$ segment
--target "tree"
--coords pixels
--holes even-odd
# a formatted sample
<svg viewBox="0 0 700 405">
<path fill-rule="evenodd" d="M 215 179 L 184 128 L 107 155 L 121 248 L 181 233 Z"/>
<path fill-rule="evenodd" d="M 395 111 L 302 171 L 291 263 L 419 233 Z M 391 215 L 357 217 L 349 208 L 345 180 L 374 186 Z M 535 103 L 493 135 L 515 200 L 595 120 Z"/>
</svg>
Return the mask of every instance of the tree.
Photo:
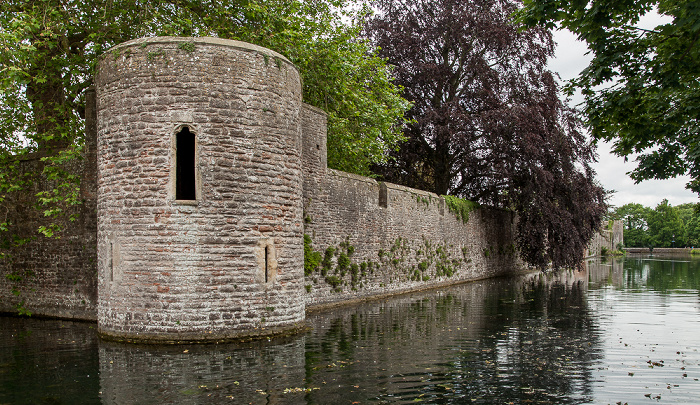
<svg viewBox="0 0 700 405">
<path fill-rule="evenodd" d="M 682 224 L 683 231 L 681 235 L 676 237 L 676 247 L 689 247 L 694 246 L 691 240 L 693 236 L 693 220 L 697 217 L 696 210 L 697 204 L 691 203 L 687 203 L 685 204 L 681 204 L 674 207 Z"/>
<path fill-rule="evenodd" d="M 686 225 L 686 233 L 687 247 L 696 247 L 700 246 L 700 215 L 694 215 L 689 221 Z"/>
<path fill-rule="evenodd" d="M 89 2 L 74 0 L 5 0 L 0 11 L 0 115 L 0 198 L 20 186 L 12 169 L 18 155 L 40 151 L 46 164 L 45 174 L 56 181 L 57 187 L 41 195 L 40 200 L 49 216 L 65 213 L 65 208 L 78 203 L 77 179 L 58 169 L 63 162 L 80 157 L 84 134 L 85 92 L 90 87 L 98 57 L 112 46 L 133 38 L 158 35 L 187 36 L 215 36 L 246 41 L 271 48 L 285 55 L 302 69 L 304 100 L 329 112 L 329 162 L 336 168 L 366 174 L 371 162 L 382 162 L 401 139 L 401 119 L 408 104 L 400 95 L 383 60 L 375 56 L 367 41 L 359 37 L 358 13 L 344 11 L 349 4 L 348 0 L 296 0 L 292 1 L 222 0 L 218 2 L 181 0 L 98 0 Z"/>
<path fill-rule="evenodd" d="M 518 12 L 518 19 L 528 26 L 557 27 L 569 29 L 588 45 L 594 60 L 571 83 L 571 88 L 580 88 L 585 98 L 585 113 L 588 125 L 595 138 L 613 142 L 613 153 L 626 157 L 637 153 L 638 166 L 629 174 L 637 182 L 651 178 L 665 179 L 687 174 L 692 178 L 686 187 L 700 194 L 700 137 L 698 120 L 700 110 L 700 4 L 693 0 L 603 0 L 581 1 L 547 0 L 524 0 L 524 8 Z M 650 30 L 636 26 L 641 16 L 652 10 L 673 20 Z"/>
<path fill-rule="evenodd" d="M 396 82 L 405 88 L 405 97 L 414 104 L 407 114 L 411 121 L 404 131 L 407 140 L 392 156 L 394 160 L 375 168 L 388 180 L 442 194 L 451 194 L 486 204 L 515 210 L 519 214 L 517 242 L 522 257 L 531 264 L 541 267 L 575 266 L 580 262 L 585 247 L 598 227 L 605 208 L 603 190 L 594 183 L 594 173 L 590 165 L 596 155 L 581 133 L 578 118 L 559 98 L 558 87 L 552 74 L 546 70 L 546 60 L 553 52 L 551 33 L 545 29 L 535 28 L 520 32 L 511 22 L 510 15 L 518 9 L 516 0 L 436 1 L 379 0 L 374 3 L 380 14 L 367 22 L 367 34 L 395 68 Z"/>
<path fill-rule="evenodd" d="M 679 240 L 677 244 L 678 239 L 682 238 L 684 231 L 683 223 L 680 218 L 676 209 L 668 203 L 668 200 L 663 199 L 651 213 L 648 219 L 649 230 L 651 237 L 651 243 L 656 247 L 683 247 L 683 242 Z"/>
</svg>

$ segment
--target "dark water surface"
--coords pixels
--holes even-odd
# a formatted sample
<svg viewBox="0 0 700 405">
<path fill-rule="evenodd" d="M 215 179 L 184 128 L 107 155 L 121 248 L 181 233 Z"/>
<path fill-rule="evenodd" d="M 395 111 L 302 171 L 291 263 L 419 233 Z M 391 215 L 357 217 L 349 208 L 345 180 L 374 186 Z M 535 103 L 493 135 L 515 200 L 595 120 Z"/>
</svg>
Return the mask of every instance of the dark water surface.
<svg viewBox="0 0 700 405">
<path fill-rule="evenodd" d="M 589 271 L 489 280 L 310 315 L 311 332 L 291 339 L 242 345 L 137 346 L 105 342 L 96 337 L 94 324 L 0 317 L 0 404 L 368 404 L 425 402 L 438 404 L 623 403 L 700 403 L 700 260 L 639 257 L 602 263 L 589 262 Z"/>
</svg>

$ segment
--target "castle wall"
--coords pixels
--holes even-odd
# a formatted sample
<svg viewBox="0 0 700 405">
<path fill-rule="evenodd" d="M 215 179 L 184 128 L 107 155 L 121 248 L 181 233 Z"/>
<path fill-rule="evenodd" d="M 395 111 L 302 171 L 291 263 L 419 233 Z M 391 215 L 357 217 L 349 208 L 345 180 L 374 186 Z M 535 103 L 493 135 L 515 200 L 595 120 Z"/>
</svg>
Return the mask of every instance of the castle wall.
<svg viewBox="0 0 700 405">
<path fill-rule="evenodd" d="M 589 243 L 585 253 L 585 257 L 590 257 L 602 255 L 603 248 L 609 252 L 617 250 L 619 246 L 624 244 L 623 231 L 623 225 L 622 221 L 617 220 L 612 222 L 612 226 L 611 229 L 603 229 L 596 233 L 594 235 Z"/>
<path fill-rule="evenodd" d="M 97 116 L 88 108 L 88 145 L 85 158 L 70 169 L 82 176 L 83 203 L 78 222 L 69 224 L 62 239 L 38 239 L 16 251 L 2 266 L 3 275 L 29 268 L 37 276 L 25 281 L 18 299 L 6 277 L 0 278 L 0 310 L 13 312 L 22 298 L 26 308 L 36 314 L 97 320 L 100 333 L 116 339 L 163 342 L 218 340 L 268 334 L 298 328 L 305 318 L 305 309 L 509 274 L 526 269 L 515 249 L 515 218 L 512 212 L 483 208 L 473 210 L 465 222 L 451 212 L 444 197 L 327 168 L 325 112 L 302 103 L 299 71 L 278 53 L 249 44 L 211 38 L 148 38 L 128 42 L 114 48 L 100 60 L 97 88 Z M 38 180 L 33 190 L 6 200 L 5 206 L 21 234 L 31 234 L 44 220 L 29 208 L 34 194 L 51 186 Z M 180 193 L 180 164 L 188 159 L 178 154 L 186 148 L 192 155 L 191 195 Z M 38 172 L 39 160 L 21 162 L 25 174 Z M 177 146 L 182 133 L 193 134 L 192 148 Z"/>
<path fill-rule="evenodd" d="M 72 160 L 59 168 L 80 179 L 80 205 L 63 208 L 66 214 L 57 219 L 44 216 L 37 193 L 53 190 L 56 184 L 41 174 L 46 164 L 41 159 L 44 155 L 38 153 L 7 163 L 15 165 L 15 183 L 27 185 L 22 190 L 6 193 L 0 207 L 4 219 L 10 223 L 8 230 L 0 234 L 0 312 L 17 313 L 86 320 L 95 320 L 97 304 L 96 239 L 96 176 L 94 91 L 88 91 L 86 97 L 86 141 L 82 160 Z M 40 226 L 49 227 L 57 223 L 62 230 L 49 239 L 38 232 Z M 15 244 L 17 240 L 27 241 L 19 245 Z M 71 222 L 70 217 L 75 215 L 75 219 Z"/>
<path fill-rule="evenodd" d="M 301 139 L 299 115 L 301 104 L 301 86 L 298 70 L 279 54 L 250 44 L 211 38 L 165 38 L 138 39 L 115 47 L 101 61 L 97 78 L 98 102 L 99 189 L 98 212 L 99 331 L 104 335 L 124 339 L 163 341 L 212 340 L 244 337 L 297 326 L 304 318 L 302 270 L 303 255 L 300 155 Z M 177 195 L 177 135 L 185 128 L 195 135 L 195 189 L 192 200 Z"/>
<path fill-rule="evenodd" d="M 304 154 L 304 231 L 307 243 L 320 261 L 315 268 L 305 268 L 305 287 L 307 307 L 330 304 L 508 274 L 524 269 L 514 247 L 515 223 L 514 215 L 506 211 L 482 208 L 474 210 L 465 224 L 450 211 L 444 199 L 436 194 L 387 183 L 379 183 L 373 179 L 324 168 L 325 156 L 315 147 L 325 136 L 325 114 L 314 108 L 305 107 L 302 111 L 303 116 Z"/>
</svg>

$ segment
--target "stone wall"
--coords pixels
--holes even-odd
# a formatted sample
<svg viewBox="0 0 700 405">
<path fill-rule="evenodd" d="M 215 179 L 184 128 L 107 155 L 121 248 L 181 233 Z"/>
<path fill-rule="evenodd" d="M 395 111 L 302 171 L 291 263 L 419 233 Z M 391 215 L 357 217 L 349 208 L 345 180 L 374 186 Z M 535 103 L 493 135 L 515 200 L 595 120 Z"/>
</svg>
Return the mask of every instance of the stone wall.
<svg viewBox="0 0 700 405">
<path fill-rule="evenodd" d="M 585 253 L 585 257 L 599 256 L 604 248 L 609 252 L 611 252 L 618 249 L 618 246 L 624 245 L 623 228 L 622 221 L 612 221 L 610 228 L 603 229 L 596 233 L 589 243 Z"/>
<path fill-rule="evenodd" d="M 52 190 L 56 185 L 41 174 L 46 163 L 41 160 L 44 152 L 38 153 L 15 160 L 16 168 L 16 181 L 28 184 L 23 190 L 6 194 L 0 207 L 6 220 L 11 224 L 7 232 L 1 234 L 0 253 L 4 254 L 0 262 L 0 312 L 16 313 L 25 311 L 35 315 L 88 320 L 95 320 L 97 304 L 96 239 L 96 176 L 94 91 L 87 91 L 86 123 L 87 139 L 82 160 L 73 160 L 61 169 L 80 178 L 80 206 L 66 207 L 66 215 L 55 220 L 44 216 L 37 196 L 39 192 Z M 56 221 L 63 230 L 52 238 L 48 238 L 37 232 L 40 226 L 49 226 Z M 18 239 L 26 240 L 27 244 L 17 245 L 12 242 Z M 78 214 L 76 221 L 70 221 L 69 216 Z"/>
<path fill-rule="evenodd" d="M 625 248 L 624 251 L 630 254 L 639 254 L 668 255 L 691 255 L 692 248 L 652 248 L 644 247 L 642 248 Z"/>
<path fill-rule="evenodd" d="M 100 333 L 118 339 L 167 342 L 229 339 L 298 328 L 306 309 L 515 273 L 526 268 L 515 250 L 515 218 L 512 212 L 482 208 L 472 211 L 467 222 L 456 216 L 441 196 L 326 168 L 326 113 L 302 103 L 299 73 L 282 55 L 253 45 L 211 38 L 154 38 L 131 41 L 116 47 L 102 57 L 96 79 L 98 115 L 89 110 L 87 158 L 71 169 L 83 176 L 81 217 L 60 240 L 36 240 L 4 260 L 3 276 L 27 268 L 36 275 L 22 284 L 25 307 L 36 314 L 97 320 Z M 37 180 L 34 190 L 7 200 L 5 206 L 21 234 L 31 234 L 44 220 L 28 208 L 35 193 L 49 185 Z M 178 198 L 178 133 L 193 134 L 192 197 Z M 1 310 L 14 312 L 18 300 L 4 276 L 0 281 Z M 22 162 L 24 173 L 38 172 L 39 160 Z"/>
<path fill-rule="evenodd" d="M 372 179 L 325 168 L 325 150 L 317 147 L 325 138 L 325 113 L 309 107 L 302 109 L 303 119 L 304 230 L 308 254 L 315 255 L 320 261 L 314 269 L 307 265 L 305 279 L 306 305 L 311 307 L 355 300 L 509 274 L 525 269 L 514 247 L 515 218 L 512 212 L 483 208 L 472 211 L 466 224 L 449 210 L 444 198 L 432 193 L 387 183 L 380 183 Z"/>
</svg>

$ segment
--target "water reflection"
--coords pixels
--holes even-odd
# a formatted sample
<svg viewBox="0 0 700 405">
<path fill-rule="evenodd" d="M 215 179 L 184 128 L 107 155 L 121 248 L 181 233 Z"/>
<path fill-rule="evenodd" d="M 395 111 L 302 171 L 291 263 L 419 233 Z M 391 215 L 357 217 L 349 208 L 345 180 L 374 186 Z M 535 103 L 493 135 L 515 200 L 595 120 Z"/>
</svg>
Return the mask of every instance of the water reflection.
<svg viewBox="0 0 700 405">
<path fill-rule="evenodd" d="M 635 255 L 628 257 L 618 257 L 605 262 L 601 262 L 597 260 L 591 260 L 587 263 L 587 267 L 592 288 L 611 286 L 622 289 L 631 290 L 648 290 L 666 293 L 677 291 L 700 291 L 700 258 L 695 258 L 684 256 Z"/>
<path fill-rule="evenodd" d="M 61 321 L 50 321 L 0 317 L 0 404 L 92 404 L 99 403 L 98 357 L 97 356 L 98 340 L 93 324 Z"/>
<path fill-rule="evenodd" d="M 598 403 L 615 403 L 619 401 L 633 403 L 647 402 L 654 399 L 666 403 L 695 403 L 700 396 L 700 356 L 697 337 L 700 330 L 699 280 L 700 272 L 700 260 L 688 258 L 674 258 L 645 255 L 614 260 L 611 267 L 592 266 L 590 274 L 598 273 L 596 286 L 588 292 L 589 306 L 599 325 L 604 359 L 595 371 L 594 395 Z"/>
<path fill-rule="evenodd" d="M 140 347 L 101 342 L 99 349 L 101 398 L 105 404 L 146 403 L 219 403 L 228 400 L 238 403 L 320 403 L 411 402 L 417 399 L 437 403 L 467 398 L 477 403 L 493 403 L 503 399 L 533 401 L 577 402 L 588 395 L 590 383 L 590 365 L 596 357 L 595 333 L 585 303 L 585 274 L 562 273 L 556 276 L 533 275 L 514 280 L 490 280 L 439 291 L 433 291 L 311 315 L 309 321 L 313 328 L 309 335 L 279 344 L 258 343 L 245 348 L 233 345 L 216 346 Z"/>
<path fill-rule="evenodd" d="M 591 261 L 584 272 L 564 272 L 557 274 L 531 274 L 520 278 L 489 280 L 309 315 L 310 330 L 307 334 L 282 341 L 261 342 L 244 345 L 134 346 L 97 340 L 91 324 L 0 318 L 0 403 L 206 404 L 239 403 L 265 404 L 440 403 L 588 403 L 642 402 L 658 397 L 666 401 L 690 402 L 699 395 L 700 360 L 695 341 L 700 329 L 698 297 L 700 261 L 661 262 L 653 258 L 631 258 L 603 263 Z"/>
<path fill-rule="evenodd" d="M 299 384 L 304 378 L 304 337 L 287 342 L 254 343 L 244 347 L 239 345 L 149 346 L 135 346 L 105 342 L 101 342 L 99 349 L 100 369 L 100 384 L 103 404 L 211 404 L 251 402 L 272 404 L 285 403 L 288 399 L 283 389 Z"/>
</svg>

